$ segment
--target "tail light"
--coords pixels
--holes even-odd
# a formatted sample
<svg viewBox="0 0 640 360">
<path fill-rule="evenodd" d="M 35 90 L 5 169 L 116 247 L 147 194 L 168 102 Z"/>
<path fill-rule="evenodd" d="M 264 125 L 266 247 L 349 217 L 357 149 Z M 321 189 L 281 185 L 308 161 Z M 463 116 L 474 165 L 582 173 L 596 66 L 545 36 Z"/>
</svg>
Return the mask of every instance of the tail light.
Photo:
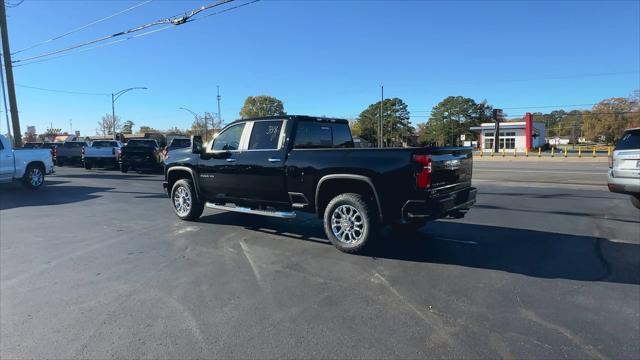
<svg viewBox="0 0 640 360">
<path fill-rule="evenodd" d="M 84 158 L 85 154 L 85 146 L 82 146 L 81 153 L 82 158 Z"/>
<path fill-rule="evenodd" d="M 116 160 L 120 160 L 121 158 L 122 149 L 120 148 L 116 150 Z"/>
<path fill-rule="evenodd" d="M 613 158 L 614 157 L 610 156 L 608 158 L 608 166 L 611 170 L 613 167 Z"/>
<path fill-rule="evenodd" d="M 428 189 L 431 185 L 432 165 L 432 161 L 431 156 L 427 155 L 414 155 L 413 158 L 414 161 L 419 164 L 419 168 L 416 177 L 416 185 L 418 189 Z"/>
</svg>

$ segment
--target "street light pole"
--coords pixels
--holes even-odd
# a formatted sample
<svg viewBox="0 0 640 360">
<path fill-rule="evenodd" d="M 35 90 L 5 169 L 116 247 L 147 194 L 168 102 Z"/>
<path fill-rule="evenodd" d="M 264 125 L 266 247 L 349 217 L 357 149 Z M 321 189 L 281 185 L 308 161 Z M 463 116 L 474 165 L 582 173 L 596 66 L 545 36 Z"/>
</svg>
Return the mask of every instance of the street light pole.
<svg viewBox="0 0 640 360">
<path fill-rule="evenodd" d="M 145 90 L 148 88 L 146 87 L 134 87 L 130 88 L 127 88 L 111 94 L 112 104 L 112 115 L 113 137 L 114 141 L 116 138 L 116 130 L 115 111 L 115 102 L 120 96 L 129 91 L 138 89 L 141 90 Z"/>
<path fill-rule="evenodd" d="M 200 117 L 193 111 L 189 109 L 184 107 L 182 107 L 178 108 L 187 111 L 193 115 L 197 125 L 198 124 L 200 123 Z M 207 132 L 206 120 L 207 122 L 206 115 L 205 113 L 205 120 L 204 118 L 205 124 L 205 135 L 204 133 L 205 143 L 207 140 L 207 136 L 206 132 Z"/>
</svg>

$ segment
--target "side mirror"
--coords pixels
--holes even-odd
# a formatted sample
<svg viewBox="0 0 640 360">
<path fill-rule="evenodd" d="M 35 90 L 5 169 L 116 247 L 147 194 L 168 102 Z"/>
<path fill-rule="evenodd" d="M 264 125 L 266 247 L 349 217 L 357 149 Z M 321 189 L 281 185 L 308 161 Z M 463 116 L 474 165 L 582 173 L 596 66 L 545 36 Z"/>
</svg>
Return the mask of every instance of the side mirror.
<svg viewBox="0 0 640 360">
<path fill-rule="evenodd" d="M 202 137 L 198 135 L 195 135 L 191 136 L 191 141 L 192 153 L 197 154 L 201 154 L 203 149 L 203 146 Z"/>
</svg>

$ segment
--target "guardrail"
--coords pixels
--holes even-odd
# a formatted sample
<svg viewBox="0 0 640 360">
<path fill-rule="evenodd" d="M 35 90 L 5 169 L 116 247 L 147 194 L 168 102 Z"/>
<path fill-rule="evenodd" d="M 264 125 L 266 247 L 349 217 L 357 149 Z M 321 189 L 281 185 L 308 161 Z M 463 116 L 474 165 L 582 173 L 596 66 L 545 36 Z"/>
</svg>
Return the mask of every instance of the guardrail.
<svg viewBox="0 0 640 360">
<path fill-rule="evenodd" d="M 578 146 L 571 150 L 567 147 L 561 148 L 552 147 L 550 150 L 542 152 L 541 148 L 530 152 L 529 151 L 519 152 L 515 149 L 503 149 L 499 152 L 494 152 L 474 151 L 474 156 L 482 158 L 486 158 L 529 157 L 536 157 L 541 158 L 548 157 L 553 158 L 557 157 L 572 158 L 586 158 L 607 157 L 611 155 L 613 148 L 612 146 Z"/>
</svg>

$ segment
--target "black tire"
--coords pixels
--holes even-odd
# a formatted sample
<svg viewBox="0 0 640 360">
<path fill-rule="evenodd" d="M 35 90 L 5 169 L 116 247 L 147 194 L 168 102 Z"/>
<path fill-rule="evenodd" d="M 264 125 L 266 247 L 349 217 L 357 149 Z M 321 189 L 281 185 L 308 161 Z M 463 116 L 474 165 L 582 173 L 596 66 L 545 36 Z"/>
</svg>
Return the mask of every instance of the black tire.
<svg viewBox="0 0 640 360">
<path fill-rule="evenodd" d="M 127 173 L 128 171 L 128 166 L 124 165 L 125 164 L 120 164 L 120 171 L 123 173 Z"/>
<path fill-rule="evenodd" d="M 354 193 L 345 193 L 337 196 L 332 199 L 327 206 L 324 213 L 324 229 L 328 238 L 334 246 L 339 250 L 346 253 L 357 253 L 362 251 L 373 243 L 377 235 L 378 225 L 379 221 L 376 209 L 365 201 L 362 195 Z"/>
<path fill-rule="evenodd" d="M 23 175 L 22 182 L 24 186 L 30 189 L 38 189 L 44 185 L 45 175 L 45 171 L 43 166 L 35 164 L 30 164 L 25 171 L 25 174 Z"/>
<path fill-rule="evenodd" d="M 408 234 L 417 232 L 421 228 L 425 226 L 428 221 L 426 219 L 416 218 L 406 221 L 401 221 L 399 220 L 391 224 L 391 228 L 395 231 L 401 233 Z"/>
<path fill-rule="evenodd" d="M 201 215 L 204 208 L 204 203 L 199 200 L 192 181 L 187 179 L 180 179 L 174 183 L 171 192 L 171 202 L 173 210 L 180 219 L 188 221 L 196 221 Z"/>
<path fill-rule="evenodd" d="M 640 209 L 640 195 L 632 195 L 630 199 L 632 204 L 638 209 Z"/>
<path fill-rule="evenodd" d="M 64 165 L 64 161 L 57 159 L 55 165 L 59 167 L 62 167 Z"/>
<path fill-rule="evenodd" d="M 84 168 L 88 170 L 92 169 L 93 165 L 91 162 L 85 161 L 84 164 Z"/>
</svg>

